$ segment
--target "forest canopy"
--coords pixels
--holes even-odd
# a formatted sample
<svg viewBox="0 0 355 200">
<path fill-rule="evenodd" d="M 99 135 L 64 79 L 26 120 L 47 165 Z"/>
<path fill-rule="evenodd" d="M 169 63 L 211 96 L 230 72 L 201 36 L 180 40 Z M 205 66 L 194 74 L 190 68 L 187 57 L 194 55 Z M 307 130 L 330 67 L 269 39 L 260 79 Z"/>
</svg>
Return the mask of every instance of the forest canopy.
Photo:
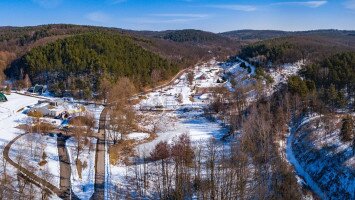
<svg viewBox="0 0 355 200">
<path fill-rule="evenodd" d="M 83 90 L 98 91 L 100 82 L 103 77 L 107 77 L 111 82 L 115 82 L 119 77 L 128 77 L 133 81 L 136 86 L 141 87 L 147 86 L 153 83 L 152 78 L 152 72 L 159 73 L 160 79 L 166 79 L 175 74 L 179 70 L 177 66 L 171 63 L 154 53 L 150 52 L 135 44 L 130 37 L 117 34 L 105 33 L 89 33 L 66 38 L 34 49 L 22 57 L 17 65 L 23 68 L 23 72 L 29 75 L 33 83 L 47 84 L 54 92 L 62 92 L 65 90 Z"/>
<path fill-rule="evenodd" d="M 308 98 L 312 104 L 319 104 L 319 102 L 331 109 L 340 108 L 354 108 L 355 86 L 355 52 L 346 52 L 332 55 L 320 61 L 311 63 L 305 66 L 301 71 L 299 76 L 293 76 L 288 79 L 288 88 L 291 93 L 297 94 L 305 99 Z"/>
</svg>

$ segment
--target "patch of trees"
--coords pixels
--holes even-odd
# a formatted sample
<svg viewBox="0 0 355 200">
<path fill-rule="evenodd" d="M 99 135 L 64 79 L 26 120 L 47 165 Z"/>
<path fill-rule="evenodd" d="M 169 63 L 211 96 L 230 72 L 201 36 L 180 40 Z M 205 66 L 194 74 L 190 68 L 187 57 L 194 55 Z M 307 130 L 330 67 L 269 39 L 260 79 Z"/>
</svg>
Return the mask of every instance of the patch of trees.
<svg viewBox="0 0 355 200">
<path fill-rule="evenodd" d="M 267 67 L 269 63 L 275 64 L 292 63 L 297 61 L 303 58 L 302 53 L 299 49 L 297 49 L 296 45 L 288 42 L 276 43 L 272 41 L 265 43 L 267 42 L 258 43 L 244 47 L 241 51 L 239 55 L 242 59 L 248 60 L 257 66 Z"/>
<path fill-rule="evenodd" d="M 298 76 L 291 77 L 288 81 L 289 90 L 294 94 L 297 94 L 303 97 L 314 95 L 321 101 L 332 109 L 337 108 L 342 108 L 348 106 L 353 107 L 355 106 L 350 104 L 355 95 L 355 52 L 348 52 L 346 53 L 342 53 L 336 54 L 318 62 L 315 62 L 306 66 L 301 72 L 302 78 Z M 316 94 L 312 94 L 315 90 Z"/>
<path fill-rule="evenodd" d="M 120 77 L 129 77 L 137 87 L 144 87 L 153 84 L 152 73 L 158 71 L 162 79 L 166 79 L 175 74 L 179 70 L 177 66 L 162 58 L 158 55 L 148 51 L 137 45 L 128 37 L 116 34 L 98 33 L 90 33 L 71 37 L 61 40 L 55 42 L 42 47 L 35 48 L 23 57 L 18 65 L 23 69 L 24 73 L 29 75 L 33 83 L 47 84 L 52 91 L 59 95 L 66 91 L 89 93 L 92 91 L 98 92 L 101 81 L 100 77 L 108 77 L 111 82 L 115 82 Z M 84 96 L 91 96 L 87 94 Z"/>
<path fill-rule="evenodd" d="M 228 40 L 228 38 L 212 33 L 203 31 L 190 29 L 187 29 L 185 30 L 169 31 L 162 36 L 163 39 L 171 40 L 177 42 L 189 42 L 202 43 L 207 42 L 224 40 Z"/>
<path fill-rule="evenodd" d="M 11 61 L 12 60 L 16 57 L 16 55 L 12 53 L 5 51 L 0 51 L 0 85 L 6 78 L 6 77 L 4 73 L 3 72 Z"/>
</svg>

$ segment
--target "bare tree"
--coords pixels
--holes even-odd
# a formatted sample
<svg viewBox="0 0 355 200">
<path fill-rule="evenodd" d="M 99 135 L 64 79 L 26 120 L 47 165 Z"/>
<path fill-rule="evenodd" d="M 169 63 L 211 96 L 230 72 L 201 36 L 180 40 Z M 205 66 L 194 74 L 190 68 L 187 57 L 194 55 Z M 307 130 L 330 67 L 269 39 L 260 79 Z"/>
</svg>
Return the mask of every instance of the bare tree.
<svg viewBox="0 0 355 200">
<path fill-rule="evenodd" d="M 76 141 L 76 162 L 78 162 L 79 156 L 84 147 L 85 141 L 86 129 L 83 122 L 80 120 L 76 120 L 72 122 L 72 126 L 71 131 Z"/>
<path fill-rule="evenodd" d="M 31 81 L 28 74 L 26 74 L 24 80 L 24 85 L 26 89 L 30 88 L 32 84 L 31 85 Z"/>
<path fill-rule="evenodd" d="M 119 140 L 123 140 L 125 135 L 129 134 L 130 133 L 134 130 L 136 129 L 136 122 L 135 117 L 136 119 L 135 111 L 130 107 L 128 106 L 123 108 L 119 107 L 113 107 L 113 110 L 111 110 L 110 115 L 110 122 L 109 120 L 111 131 L 109 135 L 114 144 L 116 144 Z"/>
<path fill-rule="evenodd" d="M 125 135 L 136 129 L 136 115 L 132 103 L 131 98 L 135 92 L 135 88 L 133 84 L 129 79 L 124 77 L 119 79 L 115 85 L 111 89 L 109 95 L 109 102 L 111 109 L 109 115 L 110 115 L 109 126 L 112 130 L 110 133 L 111 138 L 116 145 L 119 139 L 122 140 L 124 135 Z"/>
<path fill-rule="evenodd" d="M 159 82 L 159 80 L 160 82 L 162 78 L 161 71 L 158 69 L 153 69 L 151 73 L 151 78 L 153 85 L 153 87 L 156 87 Z"/>
<path fill-rule="evenodd" d="M 113 84 L 110 81 L 107 75 L 104 75 L 100 80 L 99 85 L 100 95 L 101 99 L 102 97 L 105 103 L 106 103 L 108 99 L 109 93 L 111 91 L 109 91 Z"/>
<path fill-rule="evenodd" d="M 194 80 L 194 76 L 195 76 L 193 71 L 189 71 L 187 75 L 187 79 L 190 86 L 192 85 Z"/>
<path fill-rule="evenodd" d="M 168 185 L 169 180 L 169 168 L 167 165 L 167 161 L 170 157 L 170 147 L 166 141 L 165 142 L 161 142 L 156 145 L 154 150 L 150 153 L 151 159 L 154 161 L 160 161 L 161 163 L 161 169 L 162 185 L 160 185 L 160 180 L 158 184 L 159 191 L 163 191 L 159 193 L 161 195 L 159 195 L 161 199 L 165 199 L 168 198 L 169 193 L 170 189 L 170 185 Z"/>
</svg>

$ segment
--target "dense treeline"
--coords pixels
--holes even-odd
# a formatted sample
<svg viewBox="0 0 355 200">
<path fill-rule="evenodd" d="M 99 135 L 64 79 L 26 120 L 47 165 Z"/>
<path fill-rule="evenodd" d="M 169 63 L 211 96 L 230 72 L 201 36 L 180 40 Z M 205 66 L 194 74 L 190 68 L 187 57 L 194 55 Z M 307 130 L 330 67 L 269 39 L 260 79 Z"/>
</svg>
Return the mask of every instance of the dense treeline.
<svg viewBox="0 0 355 200">
<path fill-rule="evenodd" d="M 267 40 L 243 47 L 239 55 L 238 56 L 253 63 L 256 66 L 266 67 L 275 66 L 286 63 L 293 63 L 302 59 L 310 62 L 319 61 L 339 52 L 350 51 L 355 51 L 355 44 L 353 36 L 340 34 L 339 36 L 335 33 L 326 35 L 313 35 L 286 37 Z"/>
<path fill-rule="evenodd" d="M 170 40 L 177 42 L 193 42 L 197 43 L 215 41 L 228 40 L 228 38 L 223 37 L 219 35 L 213 33 L 201 31 L 199 30 L 187 29 L 185 30 L 169 31 L 165 34 L 163 34 L 162 38 Z"/>
<path fill-rule="evenodd" d="M 164 80 L 178 72 L 178 67 L 168 62 L 168 61 L 153 53 L 148 51 L 137 45 L 128 37 L 116 34 L 100 33 L 90 33 L 71 37 L 51 43 L 45 46 L 36 48 L 31 51 L 23 57 L 17 65 L 24 73 L 29 75 L 33 83 L 48 84 L 50 89 L 58 94 L 67 90 L 73 91 L 75 90 L 98 91 L 103 78 L 107 78 L 114 83 L 120 77 L 129 77 L 137 86 L 142 87 L 149 85 L 153 83 L 152 76 L 154 72 L 160 76 L 154 78 Z"/>
<path fill-rule="evenodd" d="M 349 52 L 343 53 L 336 54 L 325 59 L 308 65 L 302 70 L 301 74 L 305 79 L 301 79 L 299 76 L 291 77 L 288 82 L 289 88 L 291 92 L 296 93 L 303 97 L 316 96 L 317 99 L 332 109 L 337 108 L 343 108 L 347 106 L 354 107 L 351 102 L 355 95 L 355 52 Z"/>
<path fill-rule="evenodd" d="M 243 48 L 239 56 L 244 59 L 250 59 L 254 64 L 262 66 L 266 66 L 268 64 L 273 64 L 292 63 L 304 58 L 304 57 L 301 50 L 297 49 L 295 45 L 288 42 L 287 42 L 275 45 L 271 43 L 267 44 L 262 43 L 258 43 L 253 45 L 245 46 L 247 47 Z"/>
<path fill-rule="evenodd" d="M 306 36 L 319 35 L 331 37 L 333 36 L 337 37 L 346 36 L 350 36 L 354 35 L 355 31 L 338 30 L 334 29 L 326 29 L 322 30 L 300 31 L 290 31 L 268 30 L 242 30 L 232 31 L 221 33 L 219 34 L 225 36 L 232 38 L 246 40 L 264 40 L 268 39 L 284 37 L 291 36 Z"/>
<path fill-rule="evenodd" d="M 34 26 L 22 27 L 0 27 L 0 43 L 5 41 L 9 42 L 12 40 L 16 40 L 17 43 L 22 46 L 29 44 L 46 37 L 61 35 L 68 35 L 84 33 L 90 31 L 116 31 L 120 31 L 120 29 L 109 28 L 101 27 L 87 26 L 83 26 L 67 24 L 51 24 L 47 25 Z"/>
</svg>

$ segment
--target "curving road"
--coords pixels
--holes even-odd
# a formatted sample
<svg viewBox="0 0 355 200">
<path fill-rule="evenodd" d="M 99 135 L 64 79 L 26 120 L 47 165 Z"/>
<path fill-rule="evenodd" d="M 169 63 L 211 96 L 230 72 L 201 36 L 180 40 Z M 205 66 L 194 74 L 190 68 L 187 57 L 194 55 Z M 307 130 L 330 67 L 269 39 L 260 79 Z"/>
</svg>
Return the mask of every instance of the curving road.
<svg viewBox="0 0 355 200">
<path fill-rule="evenodd" d="M 30 133 L 26 133 L 20 135 L 16 137 L 7 144 L 4 149 L 3 154 L 3 155 L 7 162 L 8 162 L 16 168 L 17 168 L 19 172 L 23 175 L 28 178 L 28 180 L 32 182 L 33 184 L 38 185 L 45 189 L 47 189 L 50 193 L 55 194 L 59 197 L 65 199 L 80 199 L 74 195 L 71 190 L 68 190 L 68 188 L 71 188 L 70 181 L 70 173 L 69 176 L 69 187 L 68 185 L 67 176 L 65 171 L 68 170 L 65 165 L 65 161 L 66 163 L 68 158 L 67 155 L 68 155 L 66 150 L 61 150 L 62 146 L 63 145 L 61 140 L 59 138 L 58 150 L 60 161 L 60 178 L 61 188 L 59 188 L 55 186 L 49 182 L 41 178 L 25 168 L 21 166 L 10 158 L 9 153 L 12 145 L 19 139 L 25 135 Z M 64 146 L 65 144 L 65 139 L 64 141 Z"/>
</svg>

